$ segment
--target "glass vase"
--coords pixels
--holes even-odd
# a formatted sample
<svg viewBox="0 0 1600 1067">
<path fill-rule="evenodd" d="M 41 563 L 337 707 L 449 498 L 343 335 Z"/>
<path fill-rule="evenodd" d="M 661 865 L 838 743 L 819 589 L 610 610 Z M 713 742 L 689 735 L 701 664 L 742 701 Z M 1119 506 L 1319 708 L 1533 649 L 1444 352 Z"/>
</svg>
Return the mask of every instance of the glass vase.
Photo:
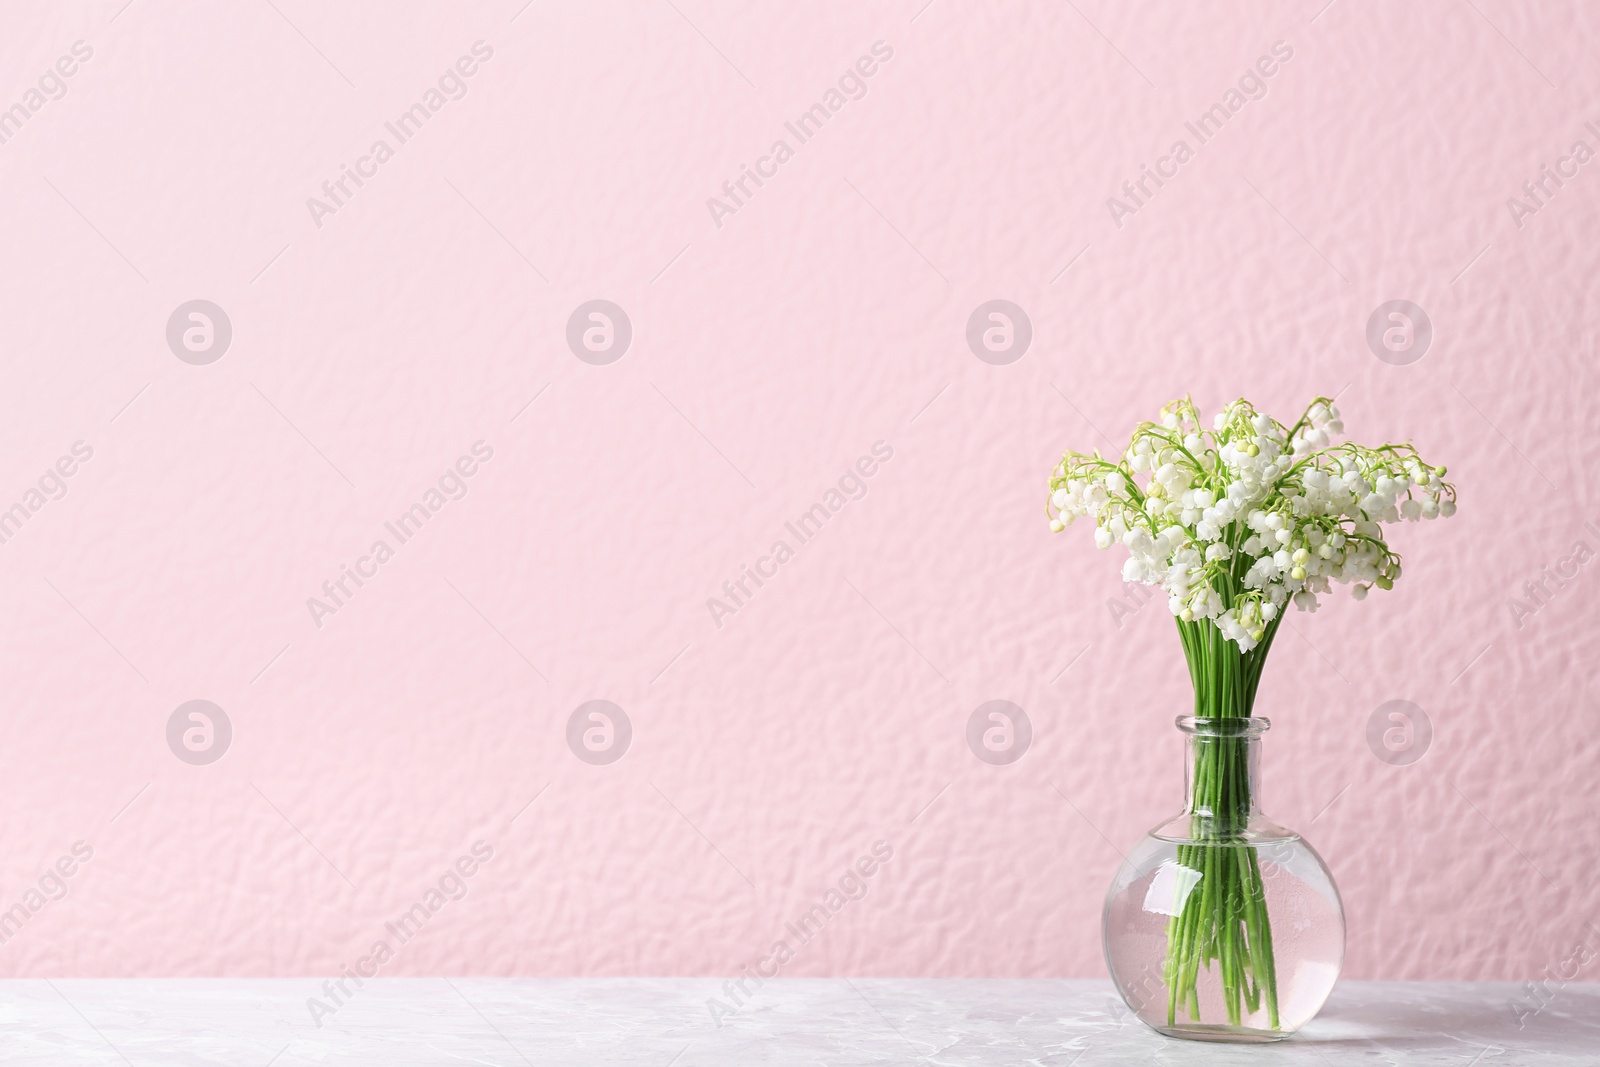
<svg viewBox="0 0 1600 1067">
<path fill-rule="evenodd" d="M 1343 961 L 1345 926 L 1341 898 L 1327 867 L 1309 843 L 1264 815 L 1259 808 L 1260 737 L 1271 725 L 1266 718 L 1199 718 L 1186 715 L 1175 720 L 1186 739 L 1184 812 L 1152 830 L 1125 858 L 1109 890 L 1103 911 L 1103 945 L 1108 968 L 1123 999 L 1143 1022 L 1169 1036 L 1213 1041 L 1260 1042 L 1287 1038 L 1318 1013 L 1334 985 Z"/>
</svg>

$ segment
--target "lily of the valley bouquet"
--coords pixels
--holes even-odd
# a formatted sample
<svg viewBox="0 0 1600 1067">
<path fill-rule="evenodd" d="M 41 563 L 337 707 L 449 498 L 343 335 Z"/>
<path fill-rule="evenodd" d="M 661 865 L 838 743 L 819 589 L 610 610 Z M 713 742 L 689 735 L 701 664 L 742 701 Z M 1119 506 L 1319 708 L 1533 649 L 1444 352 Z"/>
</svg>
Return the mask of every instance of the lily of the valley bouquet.
<svg viewBox="0 0 1600 1067">
<path fill-rule="evenodd" d="M 1134 1004 L 1128 975 L 1114 974 L 1126 998 L 1157 1029 L 1185 1036 L 1283 1036 L 1305 1020 L 1281 1018 L 1279 969 L 1273 948 L 1269 887 L 1260 850 L 1279 828 L 1264 821 L 1255 805 L 1253 743 L 1266 721 L 1250 718 L 1265 659 L 1289 606 L 1311 613 L 1338 582 L 1362 600 L 1374 586 L 1387 591 L 1401 575 L 1400 559 L 1385 540 L 1383 525 L 1448 516 L 1455 512 L 1455 488 L 1409 444 L 1333 443 L 1344 427 L 1332 399 L 1318 397 L 1287 427 L 1241 399 L 1228 404 L 1207 426 L 1189 398 L 1167 404 L 1158 421 L 1141 423 L 1121 455 L 1067 453 L 1052 473 L 1047 512 L 1053 532 L 1083 517 L 1093 522 L 1097 547 L 1126 546 L 1123 580 L 1161 587 L 1178 628 L 1194 689 L 1189 798 L 1183 842 L 1164 860 L 1152 860 L 1142 906 L 1166 916 L 1158 970 L 1162 1004 Z M 1221 1010 L 1227 1021 L 1202 1019 L 1202 1000 Z M 1108 898 L 1107 956 L 1112 959 L 1112 903 Z M 1337 932 L 1342 960 L 1342 909 Z"/>
</svg>

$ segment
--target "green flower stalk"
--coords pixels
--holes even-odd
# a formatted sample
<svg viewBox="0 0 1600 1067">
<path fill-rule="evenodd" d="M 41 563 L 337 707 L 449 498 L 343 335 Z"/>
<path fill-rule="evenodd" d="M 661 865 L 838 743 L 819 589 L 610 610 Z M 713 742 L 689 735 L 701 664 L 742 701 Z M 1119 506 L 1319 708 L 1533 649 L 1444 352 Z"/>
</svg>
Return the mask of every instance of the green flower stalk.
<svg viewBox="0 0 1600 1067">
<path fill-rule="evenodd" d="M 1205 735 L 1195 738 L 1190 840 L 1179 848 L 1179 864 L 1200 876 L 1169 925 L 1163 976 L 1168 995 L 1167 1025 L 1182 1011 L 1200 1022 L 1198 983 L 1201 968 L 1216 968 L 1228 1021 L 1234 1025 L 1266 1008 L 1268 1029 L 1279 1029 L 1278 991 L 1262 865 L 1252 842 L 1247 730 L 1265 661 L 1288 604 L 1312 613 L 1335 582 L 1349 584 L 1357 600 L 1374 587 L 1389 590 L 1402 571 L 1381 530 L 1381 525 L 1454 514 L 1456 489 L 1409 444 L 1370 446 L 1331 442 L 1344 429 L 1332 399 L 1318 396 L 1289 427 L 1259 412 L 1243 398 L 1227 405 L 1206 430 L 1190 398 L 1168 403 L 1157 422 L 1141 422 L 1121 456 L 1067 452 L 1052 474 L 1046 512 L 1053 532 L 1088 516 L 1100 549 L 1120 543 L 1129 550 L 1122 579 L 1162 587 L 1176 623 L 1193 685 L 1195 717 L 1210 722 Z"/>
</svg>

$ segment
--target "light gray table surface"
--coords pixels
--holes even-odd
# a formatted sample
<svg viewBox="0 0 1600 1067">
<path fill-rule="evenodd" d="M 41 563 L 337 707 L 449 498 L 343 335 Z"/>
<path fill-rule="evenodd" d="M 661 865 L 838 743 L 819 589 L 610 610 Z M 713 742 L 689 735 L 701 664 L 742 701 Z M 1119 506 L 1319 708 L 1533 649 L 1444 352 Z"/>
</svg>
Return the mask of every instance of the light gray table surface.
<svg viewBox="0 0 1600 1067">
<path fill-rule="evenodd" d="M 1272 1045 L 1224 1046 L 1166 1039 L 1131 1017 L 1105 981 L 982 979 L 779 979 L 768 982 L 718 1027 L 707 1008 L 710 997 L 729 1002 L 720 981 L 704 979 L 452 979 L 372 979 L 315 1023 L 308 1002 L 314 996 L 333 1008 L 318 979 L 65 979 L 0 981 L 0 1065 L 231 1065 L 237 1067 L 301 1067 L 306 1064 L 415 1065 L 637 1064 L 652 1067 L 770 1064 L 1083 1065 L 1451 1065 L 1461 1067 L 1600 1065 L 1600 983 L 1575 983 L 1545 990 L 1536 1001 L 1519 984 L 1342 982 L 1320 1016 L 1293 1039 Z"/>
</svg>

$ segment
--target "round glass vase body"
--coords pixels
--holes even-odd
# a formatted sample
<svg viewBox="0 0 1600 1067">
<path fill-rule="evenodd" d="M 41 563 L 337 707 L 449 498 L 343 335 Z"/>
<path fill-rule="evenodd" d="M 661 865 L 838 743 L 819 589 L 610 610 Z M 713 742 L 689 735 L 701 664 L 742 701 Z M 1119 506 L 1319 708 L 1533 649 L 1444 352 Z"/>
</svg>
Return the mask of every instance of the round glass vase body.
<svg viewBox="0 0 1600 1067">
<path fill-rule="evenodd" d="M 1143 1022 L 1168 1036 L 1230 1042 L 1272 1041 L 1290 1036 L 1318 1013 L 1334 985 L 1344 960 L 1345 923 L 1341 898 L 1325 863 L 1303 838 L 1262 814 L 1258 805 L 1260 736 L 1271 726 L 1267 718 L 1184 718 L 1176 720 L 1186 739 L 1186 809 L 1153 830 L 1125 857 L 1108 892 L 1103 913 L 1103 947 L 1109 971 L 1124 1001 Z"/>
</svg>

